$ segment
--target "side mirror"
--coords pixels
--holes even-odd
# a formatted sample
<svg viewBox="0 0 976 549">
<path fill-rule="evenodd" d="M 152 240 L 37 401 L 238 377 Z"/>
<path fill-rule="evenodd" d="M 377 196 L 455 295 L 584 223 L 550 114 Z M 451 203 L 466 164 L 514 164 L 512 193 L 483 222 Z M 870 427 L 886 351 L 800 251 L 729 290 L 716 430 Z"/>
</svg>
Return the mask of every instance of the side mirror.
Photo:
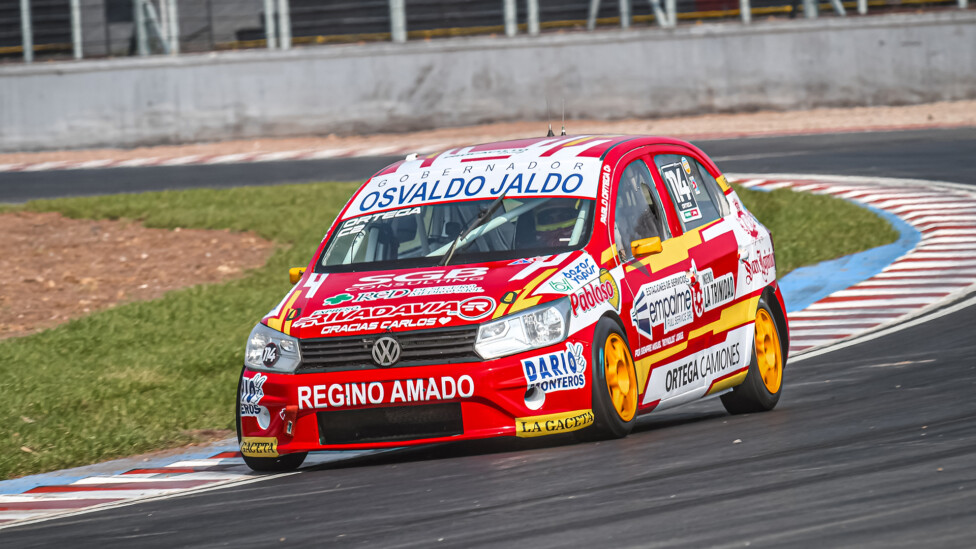
<svg viewBox="0 0 976 549">
<path fill-rule="evenodd" d="M 656 254 L 662 252 L 662 246 L 661 239 L 657 237 L 635 240 L 631 244 L 632 255 L 636 258 L 644 256 Z"/>
<path fill-rule="evenodd" d="M 289 270 L 290 283 L 295 284 L 301 279 L 306 270 L 306 267 L 294 267 Z"/>
</svg>

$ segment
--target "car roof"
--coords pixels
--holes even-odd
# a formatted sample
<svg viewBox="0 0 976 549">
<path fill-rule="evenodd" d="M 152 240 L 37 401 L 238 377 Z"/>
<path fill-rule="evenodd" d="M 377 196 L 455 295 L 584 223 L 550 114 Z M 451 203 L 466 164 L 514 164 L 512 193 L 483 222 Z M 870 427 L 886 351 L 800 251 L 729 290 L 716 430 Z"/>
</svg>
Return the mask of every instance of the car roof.
<svg viewBox="0 0 976 549">
<path fill-rule="evenodd" d="M 700 153 L 697 148 L 687 142 L 672 138 L 655 136 L 615 135 L 567 135 L 561 136 L 529 138 L 495 142 L 455 148 L 425 156 L 418 167 L 421 169 L 430 167 L 449 168 L 472 162 L 509 159 L 523 161 L 552 157 L 569 158 L 597 158 L 602 160 L 619 145 L 627 144 L 622 152 L 649 145 L 676 145 L 688 147 Z M 405 161 L 401 160 L 390 165 L 376 173 L 373 177 L 395 173 Z"/>
</svg>

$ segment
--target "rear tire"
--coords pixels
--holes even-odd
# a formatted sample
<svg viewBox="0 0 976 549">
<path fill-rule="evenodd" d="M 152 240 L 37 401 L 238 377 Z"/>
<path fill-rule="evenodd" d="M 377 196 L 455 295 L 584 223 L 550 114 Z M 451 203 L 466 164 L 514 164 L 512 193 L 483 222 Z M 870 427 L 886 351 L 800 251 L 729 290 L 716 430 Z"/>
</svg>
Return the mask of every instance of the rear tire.
<svg viewBox="0 0 976 549">
<path fill-rule="evenodd" d="M 579 432 L 579 438 L 586 440 L 595 440 L 626 437 L 630 432 L 636 421 L 639 390 L 633 356 L 624 334 L 617 324 L 609 319 L 603 318 L 598 323 L 594 332 L 591 375 L 592 383 L 592 405 L 595 418 L 594 424 L 588 428 Z"/>
<path fill-rule="evenodd" d="M 251 469 L 258 472 L 284 472 L 291 471 L 298 468 L 304 461 L 307 455 L 307 452 L 285 454 L 275 458 L 257 457 L 252 457 L 241 454 L 246 465 Z M 242 439 L 242 433 L 240 409 L 240 401 L 243 375 L 246 368 L 243 368 L 239 378 L 235 406 L 236 426 L 238 446 L 240 446 Z"/>
<path fill-rule="evenodd" d="M 730 414 L 752 413 L 772 410 L 778 403 L 782 390 L 783 373 L 786 365 L 786 359 L 782 343 L 781 328 L 763 296 L 759 301 L 755 323 L 754 348 L 746 379 L 731 391 L 721 396 L 722 403 Z"/>
</svg>

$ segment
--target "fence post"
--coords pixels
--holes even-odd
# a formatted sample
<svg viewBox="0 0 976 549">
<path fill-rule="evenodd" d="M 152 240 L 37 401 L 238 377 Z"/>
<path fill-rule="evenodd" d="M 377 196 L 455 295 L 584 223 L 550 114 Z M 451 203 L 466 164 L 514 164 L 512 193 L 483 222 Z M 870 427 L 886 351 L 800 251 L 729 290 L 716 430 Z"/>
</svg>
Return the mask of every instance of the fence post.
<svg viewBox="0 0 976 549">
<path fill-rule="evenodd" d="M 504 0 L 504 21 L 505 35 L 511 37 L 517 35 L 517 17 L 515 0 Z"/>
<path fill-rule="evenodd" d="M 30 6 L 29 0 L 21 0 L 20 5 L 21 26 L 22 38 L 23 57 L 25 63 L 31 63 L 33 60 L 33 45 L 32 24 Z"/>
<path fill-rule="evenodd" d="M 668 27 L 675 27 L 677 19 L 676 8 L 676 0 L 666 0 L 665 4 L 668 17 Z"/>
<path fill-rule="evenodd" d="M 959 9 L 967 9 L 968 7 L 968 0 L 958 0 L 958 5 Z"/>
<path fill-rule="evenodd" d="M 144 0 L 133 0 L 133 19 L 135 28 L 137 52 L 138 56 L 145 56 L 149 53 L 145 10 L 143 4 Z"/>
<path fill-rule="evenodd" d="M 70 5 L 73 52 L 74 59 L 82 59 L 83 55 L 82 44 L 81 17 L 80 10 L 80 0 L 71 0 Z"/>
<path fill-rule="evenodd" d="M 539 34 L 540 30 L 539 15 L 539 7 L 538 0 L 527 0 L 528 8 L 528 28 L 529 34 L 534 36 Z"/>
<path fill-rule="evenodd" d="M 630 0 L 619 0 L 619 7 L 621 23 L 621 29 L 628 29 L 631 23 Z"/>
<path fill-rule="evenodd" d="M 167 38 L 170 45 L 170 53 L 176 55 L 180 53 L 180 31 L 178 11 L 178 0 L 168 0 L 169 37 Z"/>
<path fill-rule="evenodd" d="M 290 13 L 290 0 L 278 0 L 279 32 L 279 40 L 281 49 L 287 50 L 292 48 L 292 39 Z"/>
<path fill-rule="evenodd" d="M 741 20 L 743 24 L 747 24 L 751 23 L 751 9 L 750 0 L 740 0 L 740 10 Z"/>
<path fill-rule="evenodd" d="M 390 13 L 392 41 L 398 43 L 404 43 L 407 39 L 405 7 L 405 0 L 390 0 Z"/>
<path fill-rule="evenodd" d="M 659 27 L 667 27 L 669 22 L 667 15 L 662 9 L 660 0 L 648 0 L 654 13 L 654 17 L 656 22 Z"/>
<path fill-rule="evenodd" d="M 866 15 L 868 11 L 868 7 L 867 0 L 857 0 L 857 10 L 860 15 Z"/>
<path fill-rule="evenodd" d="M 277 37 L 275 17 L 275 11 L 274 0 L 264 0 L 264 23 L 266 35 L 267 49 L 277 49 Z"/>
<path fill-rule="evenodd" d="M 590 0 L 589 12 L 587 22 L 587 30 L 591 31 L 595 29 L 596 21 L 601 0 Z"/>
<path fill-rule="evenodd" d="M 803 0 L 804 12 L 805 18 L 812 19 L 818 17 L 818 0 Z"/>
</svg>

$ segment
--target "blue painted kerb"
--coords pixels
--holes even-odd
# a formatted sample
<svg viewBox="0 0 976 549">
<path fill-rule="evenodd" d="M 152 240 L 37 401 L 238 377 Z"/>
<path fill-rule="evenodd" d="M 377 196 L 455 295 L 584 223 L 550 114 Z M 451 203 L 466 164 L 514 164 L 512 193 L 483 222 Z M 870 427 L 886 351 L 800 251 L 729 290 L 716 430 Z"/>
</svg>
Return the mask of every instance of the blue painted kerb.
<svg viewBox="0 0 976 549">
<path fill-rule="evenodd" d="M 921 232 L 897 216 L 882 210 L 856 202 L 850 201 L 861 207 L 868 209 L 890 222 L 899 233 L 899 239 L 894 243 L 810 266 L 802 267 L 792 271 L 779 281 L 788 312 L 800 311 L 823 298 L 835 292 L 852 286 L 877 274 L 899 257 L 915 247 L 921 239 Z"/>
</svg>

